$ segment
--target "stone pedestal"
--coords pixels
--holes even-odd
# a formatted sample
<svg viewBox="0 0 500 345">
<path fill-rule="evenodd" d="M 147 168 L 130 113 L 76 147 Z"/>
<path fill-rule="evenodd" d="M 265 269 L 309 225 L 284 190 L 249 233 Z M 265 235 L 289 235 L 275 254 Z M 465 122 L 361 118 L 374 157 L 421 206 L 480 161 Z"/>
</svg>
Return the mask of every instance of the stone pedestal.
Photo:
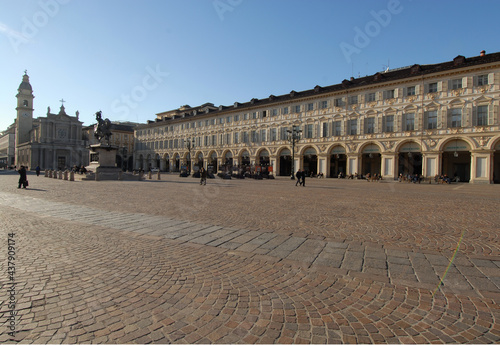
<svg viewBox="0 0 500 345">
<path fill-rule="evenodd" d="M 91 145 L 89 149 L 90 149 L 90 164 L 86 169 L 94 172 L 96 181 L 103 180 L 119 180 L 121 170 L 116 165 L 116 158 L 118 147 L 102 144 L 95 145 Z"/>
</svg>

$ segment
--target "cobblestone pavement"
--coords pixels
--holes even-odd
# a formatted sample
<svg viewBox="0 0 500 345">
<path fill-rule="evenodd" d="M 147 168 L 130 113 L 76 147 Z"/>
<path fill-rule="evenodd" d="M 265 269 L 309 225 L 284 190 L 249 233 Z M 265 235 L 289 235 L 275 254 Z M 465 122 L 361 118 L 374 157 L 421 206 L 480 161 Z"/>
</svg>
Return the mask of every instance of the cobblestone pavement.
<svg viewBox="0 0 500 345">
<path fill-rule="evenodd" d="M 410 343 L 500 343 L 500 255 L 499 224 L 500 186 L 407 184 L 403 183 L 308 179 L 305 187 L 297 187 L 287 178 L 272 180 L 208 180 L 207 186 L 200 186 L 197 179 L 162 174 L 161 180 L 129 181 L 67 181 L 29 175 L 30 185 L 27 190 L 17 189 L 17 175 L 0 172 L 0 234 L 2 238 L 0 311 L 2 315 L 0 342 L 9 342 L 9 302 L 13 295 L 7 269 L 7 239 L 9 233 L 15 233 L 15 340 L 27 343 Z"/>
</svg>

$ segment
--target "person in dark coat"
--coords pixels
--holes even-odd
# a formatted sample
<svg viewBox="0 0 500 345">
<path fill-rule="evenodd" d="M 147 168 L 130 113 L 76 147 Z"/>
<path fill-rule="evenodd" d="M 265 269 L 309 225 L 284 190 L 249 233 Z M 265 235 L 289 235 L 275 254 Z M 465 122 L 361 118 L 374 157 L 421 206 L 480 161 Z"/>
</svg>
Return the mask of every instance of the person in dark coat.
<svg viewBox="0 0 500 345">
<path fill-rule="evenodd" d="M 207 172 L 204 168 L 203 166 L 200 171 L 201 180 L 200 181 L 200 185 L 206 185 L 207 173 Z"/>
<path fill-rule="evenodd" d="M 40 174 L 41 169 L 38 165 L 35 169 L 36 173 L 36 176 L 39 176 Z"/>
<path fill-rule="evenodd" d="M 301 179 L 303 175 L 302 171 L 299 169 L 296 173 L 296 175 L 295 175 L 297 179 L 296 185 L 297 187 L 297 184 L 302 185 Z"/>
<path fill-rule="evenodd" d="M 26 188 L 27 178 L 27 174 L 26 169 L 24 166 L 20 166 L 22 167 L 18 170 L 18 172 L 20 175 L 18 186 L 20 189 L 22 184 L 23 188 Z"/>
<path fill-rule="evenodd" d="M 305 185 L 306 172 L 304 170 L 302 173 L 302 183 L 301 181 L 302 186 L 306 186 Z"/>
</svg>

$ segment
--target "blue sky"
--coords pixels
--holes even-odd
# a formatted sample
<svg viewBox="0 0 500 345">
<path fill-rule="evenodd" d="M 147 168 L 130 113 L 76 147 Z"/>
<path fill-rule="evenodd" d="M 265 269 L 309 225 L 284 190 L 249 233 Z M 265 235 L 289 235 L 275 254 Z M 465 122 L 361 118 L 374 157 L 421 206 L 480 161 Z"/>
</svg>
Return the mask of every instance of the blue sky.
<svg viewBox="0 0 500 345">
<path fill-rule="evenodd" d="M 67 114 L 74 115 L 77 109 L 85 126 L 95 122 L 95 112 L 99 110 L 112 121 L 131 121 L 144 123 L 155 118 L 155 114 L 187 104 L 194 106 L 208 102 L 225 105 L 296 91 L 340 83 L 343 79 L 374 74 L 388 67 L 395 68 L 416 64 L 429 64 L 452 60 L 456 55 L 477 56 L 483 48 L 487 53 L 500 52 L 498 41 L 500 2 L 495 0 L 466 1 L 460 0 L 357 0 L 104 0 L 0 0 L 0 130 L 7 128 L 15 119 L 16 95 L 24 70 L 28 71 L 35 96 L 35 117 L 46 115 L 48 105 L 56 113 L 64 97 Z"/>
</svg>

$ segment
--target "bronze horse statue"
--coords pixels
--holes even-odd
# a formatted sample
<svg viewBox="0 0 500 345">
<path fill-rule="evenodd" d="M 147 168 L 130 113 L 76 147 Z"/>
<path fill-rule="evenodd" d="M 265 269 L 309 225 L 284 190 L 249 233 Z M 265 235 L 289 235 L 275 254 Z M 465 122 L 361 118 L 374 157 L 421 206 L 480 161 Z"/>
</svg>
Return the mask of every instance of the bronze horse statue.
<svg viewBox="0 0 500 345">
<path fill-rule="evenodd" d="M 102 113 L 103 112 L 99 111 L 96 114 L 96 119 L 97 123 L 94 127 L 94 135 L 100 143 L 103 138 L 107 139 L 108 147 L 110 144 L 110 138 L 112 134 L 111 131 L 111 123 L 109 119 L 107 117 L 104 121 L 102 118 Z"/>
</svg>

